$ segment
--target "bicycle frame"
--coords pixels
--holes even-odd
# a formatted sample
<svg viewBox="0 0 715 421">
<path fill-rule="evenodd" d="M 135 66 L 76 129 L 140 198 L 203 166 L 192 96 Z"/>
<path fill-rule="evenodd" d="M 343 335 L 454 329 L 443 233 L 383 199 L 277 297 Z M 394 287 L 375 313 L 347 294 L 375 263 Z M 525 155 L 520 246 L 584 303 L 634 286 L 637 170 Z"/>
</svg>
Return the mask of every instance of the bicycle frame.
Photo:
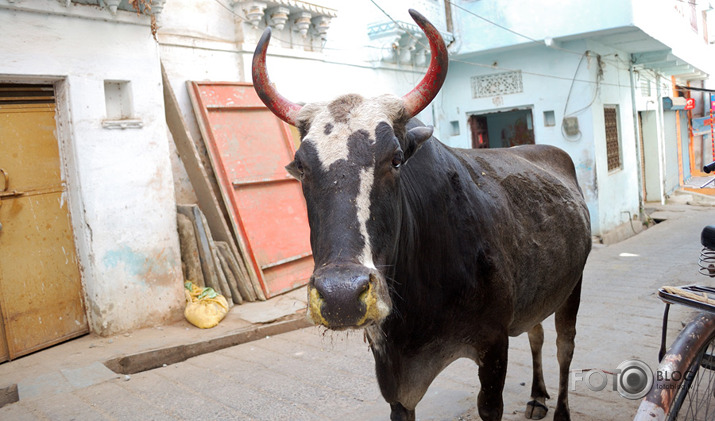
<svg viewBox="0 0 715 421">
<path fill-rule="evenodd" d="M 653 387 L 640 406 L 633 421 L 650 421 L 665 420 L 670 410 L 675 396 L 685 377 L 686 373 L 680 371 L 682 367 L 689 368 L 697 356 L 699 351 L 712 336 L 715 331 L 715 314 L 709 313 L 699 313 L 683 328 L 660 362 Z"/>
</svg>

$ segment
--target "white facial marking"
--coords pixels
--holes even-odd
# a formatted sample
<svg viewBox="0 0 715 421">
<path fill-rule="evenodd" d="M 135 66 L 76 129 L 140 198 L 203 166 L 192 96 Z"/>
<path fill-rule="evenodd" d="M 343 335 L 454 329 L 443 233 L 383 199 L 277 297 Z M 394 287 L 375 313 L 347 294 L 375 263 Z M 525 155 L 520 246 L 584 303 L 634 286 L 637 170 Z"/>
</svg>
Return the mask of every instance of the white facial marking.
<svg viewBox="0 0 715 421">
<path fill-rule="evenodd" d="M 360 176 L 359 192 L 356 200 L 357 214 L 360 232 L 364 239 L 364 245 L 362 253 L 359 257 L 360 263 L 364 266 L 375 270 L 375 268 L 372 257 L 371 243 L 367 229 L 367 222 L 370 218 L 370 197 L 374 181 L 374 168 L 369 168 L 361 169 Z"/>
<path fill-rule="evenodd" d="M 386 95 L 374 98 L 363 98 L 355 96 L 349 96 L 348 100 L 356 105 L 342 113 L 340 121 L 336 121 L 335 115 L 331 112 L 329 103 L 314 103 L 304 106 L 299 113 L 297 119 L 309 123 L 310 128 L 303 141 L 312 144 L 315 148 L 323 171 L 327 171 L 334 162 L 348 159 L 349 152 L 348 141 L 350 135 L 358 131 L 364 131 L 369 134 L 369 142 L 374 145 L 375 139 L 375 130 L 379 123 L 383 122 L 392 125 L 402 114 L 404 110 L 402 99 L 391 95 Z M 356 200 L 356 206 L 360 232 L 364 239 L 364 247 L 358 259 L 362 265 L 371 269 L 375 269 L 369 235 L 367 229 L 367 222 L 370 218 L 370 197 L 374 182 L 374 167 L 360 169 L 359 191 Z M 389 313 L 389 309 L 381 309 L 384 313 Z M 325 129 L 329 126 L 330 130 Z"/>
<path fill-rule="evenodd" d="M 373 139 L 375 129 L 380 122 L 391 124 L 403 110 L 402 99 L 394 96 L 386 95 L 374 98 L 363 98 L 361 102 L 350 110 L 349 114 L 344 122 L 335 121 L 334 117 L 328 109 L 328 103 L 315 103 L 306 105 L 298 115 L 298 119 L 308 120 L 310 124 L 310 129 L 304 140 L 314 145 L 323 170 L 328 170 L 331 164 L 341 159 L 347 159 L 349 154 L 348 145 L 348 139 L 351 134 L 360 130 L 366 131 Z M 325 128 L 329 123 L 332 127 L 330 133 L 325 135 Z"/>
</svg>

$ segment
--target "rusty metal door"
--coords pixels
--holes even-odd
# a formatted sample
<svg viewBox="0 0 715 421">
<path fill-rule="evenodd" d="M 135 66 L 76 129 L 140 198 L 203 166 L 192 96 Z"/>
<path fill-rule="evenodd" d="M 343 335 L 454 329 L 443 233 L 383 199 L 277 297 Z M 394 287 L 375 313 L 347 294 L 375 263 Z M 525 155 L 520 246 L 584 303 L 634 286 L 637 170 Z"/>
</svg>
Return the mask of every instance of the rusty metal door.
<svg viewBox="0 0 715 421">
<path fill-rule="evenodd" d="M 314 268 L 309 239 L 310 235 L 306 207 L 299 182 L 290 176 L 284 168 L 293 158 L 295 147 L 288 126 L 272 114 L 259 99 L 251 84 L 239 83 L 192 82 L 190 86 L 191 93 L 211 160 L 233 220 L 267 298 L 306 284 Z"/>
<path fill-rule="evenodd" d="M 58 142 L 55 133 L 56 128 L 54 96 L 52 86 L 34 85 L 0 85 L 0 225 L 0 316 L 0 361 L 15 358 L 88 332 L 80 275 L 69 214 L 65 184 L 61 174 Z"/>
</svg>

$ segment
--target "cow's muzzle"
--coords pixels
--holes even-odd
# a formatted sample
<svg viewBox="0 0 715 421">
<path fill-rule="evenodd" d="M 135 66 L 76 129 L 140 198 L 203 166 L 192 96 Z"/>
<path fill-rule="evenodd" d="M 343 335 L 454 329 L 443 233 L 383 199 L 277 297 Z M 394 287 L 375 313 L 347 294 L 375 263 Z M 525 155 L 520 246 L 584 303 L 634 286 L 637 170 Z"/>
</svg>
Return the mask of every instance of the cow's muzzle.
<svg viewBox="0 0 715 421">
<path fill-rule="evenodd" d="M 314 273 L 308 288 L 309 314 L 313 322 L 333 329 L 341 329 L 353 327 L 363 327 L 375 322 L 379 322 L 386 317 L 389 312 L 389 307 L 379 293 L 381 286 L 381 278 L 379 274 L 364 266 L 351 264 L 331 265 L 319 269 Z"/>
</svg>

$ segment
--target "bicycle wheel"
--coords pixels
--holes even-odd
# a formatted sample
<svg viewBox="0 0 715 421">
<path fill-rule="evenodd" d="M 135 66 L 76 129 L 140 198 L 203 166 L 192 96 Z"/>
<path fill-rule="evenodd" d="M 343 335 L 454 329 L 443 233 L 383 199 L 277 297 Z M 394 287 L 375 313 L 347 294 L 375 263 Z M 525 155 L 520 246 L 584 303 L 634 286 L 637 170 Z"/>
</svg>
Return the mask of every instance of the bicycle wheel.
<svg viewBox="0 0 715 421">
<path fill-rule="evenodd" d="M 683 375 L 683 379 L 681 385 L 678 389 L 667 419 L 671 421 L 680 420 L 715 420 L 715 338 L 711 338 L 699 351 L 696 358 Z"/>
<path fill-rule="evenodd" d="M 638 421 L 683 420 L 715 420 L 715 339 L 715 314 L 703 312 L 698 314 L 683 328 L 662 359 L 656 373 L 655 380 L 651 389 L 641 403 L 634 419 Z"/>
</svg>

